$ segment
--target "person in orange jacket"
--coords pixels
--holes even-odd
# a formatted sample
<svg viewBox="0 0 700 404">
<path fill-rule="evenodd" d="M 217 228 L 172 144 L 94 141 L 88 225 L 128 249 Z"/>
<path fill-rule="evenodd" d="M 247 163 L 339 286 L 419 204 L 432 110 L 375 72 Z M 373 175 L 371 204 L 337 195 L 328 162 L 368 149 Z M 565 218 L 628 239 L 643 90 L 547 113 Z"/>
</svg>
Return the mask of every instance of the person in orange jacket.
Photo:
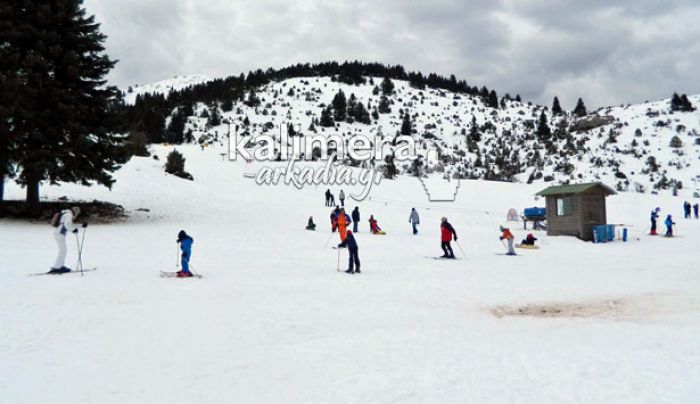
<svg viewBox="0 0 700 404">
<path fill-rule="evenodd" d="M 352 223 L 351 219 L 345 212 L 344 208 L 341 208 L 337 218 L 337 222 L 338 230 L 340 236 L 341 242 L 340 246 L 345 247 L 345 240 L 347 235 L 346 232 L 346 227 Z"/>
<path fill-rule="evenodd" d="M 513 241 L 514 243 L 514 237 L 510 230 L 509 229 L 504 227 L 505 226 L 500 226 L 499 228 L 502 233 L 500 240 L 508 239 L 508 250 L 507 255 L 516 255 L 514 248 Z"/>
</svg>

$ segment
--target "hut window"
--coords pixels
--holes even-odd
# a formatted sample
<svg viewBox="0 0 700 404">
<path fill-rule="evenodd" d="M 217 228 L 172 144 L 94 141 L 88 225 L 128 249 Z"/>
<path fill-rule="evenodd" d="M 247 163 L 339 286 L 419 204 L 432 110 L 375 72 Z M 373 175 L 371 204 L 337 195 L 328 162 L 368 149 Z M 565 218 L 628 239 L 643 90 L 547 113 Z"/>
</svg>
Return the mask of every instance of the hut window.
<svg viewBox="0 0 700 404">
<path fill-rule="evenodd" d="M 572 205 L 571 198 L 572 197 L 569 196 L 565 197 L 561 197 L 556 199 L 557 205 L 557 215 L 559 216 L 563 216 L 570 215 L 572 212 Z"/>
</svg>

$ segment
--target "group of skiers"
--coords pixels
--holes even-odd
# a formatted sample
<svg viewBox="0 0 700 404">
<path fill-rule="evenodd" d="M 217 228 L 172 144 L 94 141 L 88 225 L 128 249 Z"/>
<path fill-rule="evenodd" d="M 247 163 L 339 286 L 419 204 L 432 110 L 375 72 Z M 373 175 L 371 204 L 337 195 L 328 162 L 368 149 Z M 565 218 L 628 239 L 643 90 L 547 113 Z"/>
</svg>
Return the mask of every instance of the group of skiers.
<svg viewBox="0 0 700 404">
<path fill-rule="evenodd" d="M 697 203 L 691 206 L 691 204 L 687 201 L 685 201 L 683 206 L 684 212 L 684 217 L 687 219 L 691 218 L 691 207 L 693 212 L 695 219 L 699 219 L 699 213 L 700 205 Z"/>
<path fill-rule="evenodd" d="M 662 210 L 658 207 L 657 207 L 651 211 L 650 216 L 651 227 L 649 235 L 657 235 L 657 221 L 659 218 L 659 212 Z M 665 237 L 673 237 L 673 227 L 676 223 L 673 220 L 671 214 L 668 214 L 664 222 L 666 229 Z"/>
</svg>

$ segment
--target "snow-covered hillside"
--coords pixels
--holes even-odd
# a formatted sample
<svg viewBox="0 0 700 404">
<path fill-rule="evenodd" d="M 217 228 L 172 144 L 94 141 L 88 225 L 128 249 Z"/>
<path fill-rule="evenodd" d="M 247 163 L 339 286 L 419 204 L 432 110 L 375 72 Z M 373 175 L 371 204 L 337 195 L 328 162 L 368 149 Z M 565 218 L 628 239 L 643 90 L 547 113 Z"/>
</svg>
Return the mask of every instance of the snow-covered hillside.
<svg viewBox="0 0 700 404">
<path fill-rule="evenodd" d="M 420 143 L 419 152 L 423 154 L 432 149 L 438 149 L 438 162 L 424 160 L 420 173 L 463 178 L 476 178 L 525 182 L 564 182 L 601 181 L 622 191 L 653 192 L 678 188 L 681 195 L 700 192 L 700 111 L 671 113 L 669 100 L 599 110 L 581 119 L 570 113 L 555 116 L 547 109 L 545 113 L 549 134 L 539 132 L 539 120 L 544 107 L 502 98 L 498 109 L 487 107 L 481 97 L 428 88 L 419 90 L 402 81 L 394 80 L 394 92 L 385 96 L 390 112 L 383 113 L 379 107 L 383 94 L 380 88 L 381 78 L 368 78 L 366 85 L 345 85 L 327 77 L 309 77 L 273 82 L 226 106 L 222 103 L 197 104 L 183 132 L 192 131 L 193 138 L 205 143 L 223 140 L 228 130 L 226 123 L 234 123 L 245 133 L 255 136 L 265 133 L 279 133 L 279 125 L 286 122 L 295 124 L 302 135 L 319 134 L 340 134 L 348 137 L 359 134 L 392 138 L 400 131 L 404 114 L 410 114 L 413 137 Z M 342 89 L 350 111 L 351 98 L 372 115 L 367 123 L 342 121 L 329 128 L 320 124 L 323 110 L 332 104 L 334 97 Z M 413 165 L 406 163 L 397 168 L 404 173 L 414 173 Z M 700 95 L 690 97 L 690 101 L 700 108 Z M 670 145 L 675 135 L 679 139 Z"/>
<path fill-rule="evenodd" d="M 178 147 L 195 182 L 164 174 L 162 162 L 173 147 L 155 146 L 150 149 L 161 158 L 134 158 L 117 172 L 113 190 L 69 184 L 41 188 L 44 196 L 107 200 L 124 205 L 133 215 L 122 223 L 90 224 L 85 237 L 84 262 L 98 271 L 53 277 L 27 275 L 47 270 L 55 255 L 53 229 L 47 224 L 0 220 L 0 327 L 0 401 L 10 403 L 186 403 L 433 402 L 444 403 L 489 402 L 559 403 L 564 402 L 697 402 L 700 397 L 700 309 L 697 241 L 700 236 L 700 220 L 681 220 L 681 198 L 664 195 L 625 193 L 608 198 L 608 222 L 627 224 L 631 241 L 597 244 L 537 233 L 541 249 L 506 257 L 498 237 L 508 209 L 542 205 L 533 195 L 545 185 L 463 180 L 455 204 L 428 203 L 418 180 L 406 175 L 373 188 L 371 199 L 358 203 L 362 217 L 357 237 L 363 274 L 351 275 L 335 271 L 346 267 L 346 251 L 330 249 L 339 239 L 331 232 L 323 196 L 326 187 L 258 186 L 242 174 L 259 168 L 258 163 L 221 161 L 226 148 L 216 144 L 202 148 L 191 145 Z M 180 228 L 194 235 L 192 268 L 204 279 L 162 279 L 158 270 L 174 270 L 178 254 L 175 239 Z M 657 206 L 676 217 L 678 238 L 646 237 L 648 210 Z M 446 261 L 429 258 L 440 254 L 439 217 L 448 215 L 460 238 L 454 248 L 462 260 Z M 422 216 L 418 235 L 413 235 L 407 222 L 411 206 Z M 367 220 L 372 213 L 388 235 L 369 235 Z M 9 183 L 7 198 L 22 199 L 23 189 Z M 526 236 L 519 223 L 508 223 L 518 239 Z M 317 232 L 303 230 L 310 215 L 318 225 Z M 69 266 L 75 264 L 74 238 L 70 238 Z M 382 117 L 385 126 L 393 129 L 390 117 Z M 304 101 L 291 102 L 295 112 Z"/>
<path fill-rule="evenodd" d="M 123 90 L 125 94 L 124 97 L 124 102 L 128 105 L 133 104 L 138 95 L 147 93 L 154 94 L 162 94 L 167 96 L 172 91 L 181 90 L 190 86 L 203 83 L 212 80 L 207 76 L 196 74 L 189 75 L 183 75 L 175 76 L 171 78 L 157 81 L 145 84 L 129 86 L 128 88 Z"/>
</svg>

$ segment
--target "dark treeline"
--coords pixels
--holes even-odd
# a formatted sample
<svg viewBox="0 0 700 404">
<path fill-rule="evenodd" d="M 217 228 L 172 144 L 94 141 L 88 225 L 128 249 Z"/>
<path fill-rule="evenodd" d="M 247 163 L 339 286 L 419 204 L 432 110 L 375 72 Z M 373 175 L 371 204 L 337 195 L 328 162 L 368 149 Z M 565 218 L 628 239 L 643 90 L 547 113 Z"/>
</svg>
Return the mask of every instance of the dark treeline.
<svg viewBox="0 0 700 404">
<path fill-rule="evenodd" d="M 490 107 L 498 108 L 498 98 L 495 91 L 470 85 L 465 80 L 457 80 L 454 75 L 447 77 L 432 73 L 426 76 L 419 72 L 407 72 L 402 65 L 386 65 L 378 63 L 366 63 L 356 61 L 340 63 L 336 62 L 328 62 L 316 64 L 298 64 L 283 68 L 251 71 L 247 75 L 231 76 L 192 86 L 188 88 L 170 93 L 167 97 L 160 94 L 139 94 L 133 106 L 126 107 L 124 119 L 126 123 L 125 130 L 133 132 L 144 132 L 151 143 L 158 143 L 169 140 L 164 119 L 176 108 L 185 108 L 189 111 L 195 103 L 200 102 L 208 104 L 215 103 L 228 104 L 239 101 L 254 106 L 257 100 L 252 91 L 271 82 L 294 78 L 309 77 L 332 77 L 334 80 L 348 84 L 366 84 L 366 76 L 387 78 L 408 81 L 411 86 L 420 89 L 430 88 L 481 96 Z"/>
</svg>

